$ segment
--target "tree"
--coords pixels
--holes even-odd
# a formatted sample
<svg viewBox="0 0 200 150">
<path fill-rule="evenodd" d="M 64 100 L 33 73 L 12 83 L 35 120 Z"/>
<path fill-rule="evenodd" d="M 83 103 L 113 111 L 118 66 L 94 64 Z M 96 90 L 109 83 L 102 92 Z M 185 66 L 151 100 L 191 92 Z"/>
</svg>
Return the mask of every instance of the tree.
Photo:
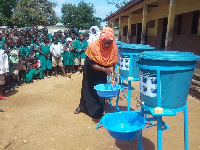
<svg viewBox="0 0 200 150">
<path fill-rule="evenodd" d="M 131 1 L 133 0 L 107 0 L 107 3 L 112 5 L 116 5 L 114 6 L 118 9 L 121 9 L 123 7 Z"/>
<path fill-rule="evenodd" d="M 47 0 L 19 0 L 16 7 L 13 15 L 12 16 L 12 20 L 15 25 L 20 26 L 35 26 L 40 25 L 45 26 L 50 25 L 54 25 L 57 23 L 58 19 L 58 18 L 56 15 L 54 10 L 53 9 L 56 5 L 56 3 L 51 2 Z"/>
<path fill-rule="evenodd" d="M 10 20 L 13 13 L 13 9 L 14 9 L 17 2 L 17 0 L 0 0 L 0 23 L 1 27 L 3 25 L 12 25 L 12 24 L 11 20 Z"/>
<path fill-rule="evenodd" d="M 96 25 L 96 26 L 100 27 L 100 23 L 102 22 L 102 19 L 98 17 L 95 17 L 94 15 L 96 12 L 95 8 L 94 10 L 94 5 L 90 4 L 91 3 L 86 3 L 83 1 L 81 1 L 77 6 L 73 4 L 69 3 L 65 3 L 63 4 L 61 9 L 62 15 L 63 23 L 66 27 L 71 28 L 76 27 L 82 29 L 89 29 L 92 25 Z"/>
</svg>

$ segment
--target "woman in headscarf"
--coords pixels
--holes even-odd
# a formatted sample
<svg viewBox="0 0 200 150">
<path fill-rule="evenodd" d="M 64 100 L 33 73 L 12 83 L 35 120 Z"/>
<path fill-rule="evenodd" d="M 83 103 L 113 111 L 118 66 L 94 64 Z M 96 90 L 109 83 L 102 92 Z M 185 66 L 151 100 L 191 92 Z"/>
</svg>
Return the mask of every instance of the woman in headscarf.
<svg viewBox="0 0 200 150">
<path fill-rule="evenodd" d="M 86 41 L 89 43 L 90 43 L 98 39 L 99 39 L 100 34 L 99 29 L 97 26 L 93 26 L 88 30 L 90 31 L 90 35 L 88 40 Z"/>
<path fill-rule="evenodd" d="M 81 93 L 80 103 L 78 108 L 76 109 L 74 113 L 77 114 L 81 112 L 83 112 L 90 116 L 90 117 L 98 119 L 99 118 L 103 116 L 104 110 L 105 98 L 103 98 L 99 96 L 94 88 L 94 86 L 99 84 L 103 84 L 107 82 L 107 75 L 111 75 L 114 71 L 114 66 L 118 61 L 118 53 L 117 46 L 114 39 L 114 34 L 113 29 L 109 27 L 105 27 L 102 31 L 99 39 L 95 41 L 90 44 L 89 45 L 85 53 L 87 55 L 85 59 L 83 74 L 82 88 Z"/>
</svg>

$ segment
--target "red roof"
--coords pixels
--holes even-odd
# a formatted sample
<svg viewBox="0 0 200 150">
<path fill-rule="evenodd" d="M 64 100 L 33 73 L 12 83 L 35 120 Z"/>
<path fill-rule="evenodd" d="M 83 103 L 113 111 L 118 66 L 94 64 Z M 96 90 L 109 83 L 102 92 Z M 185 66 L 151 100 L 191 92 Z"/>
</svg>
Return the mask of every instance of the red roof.
<svg viewBox="0 0 200 150">
<path fill-rule="evenodd" d="M 114 13 L 104 19 L 103 21 L 106 21 L 110 19 L 111 18 L 112 18 L 117 15 L 121 13 L 134 6 L 142 2 L 143 1 L 145 0 L 133 0 L 126 5 L 120 9 L 118 10 Z"/>
</svg>

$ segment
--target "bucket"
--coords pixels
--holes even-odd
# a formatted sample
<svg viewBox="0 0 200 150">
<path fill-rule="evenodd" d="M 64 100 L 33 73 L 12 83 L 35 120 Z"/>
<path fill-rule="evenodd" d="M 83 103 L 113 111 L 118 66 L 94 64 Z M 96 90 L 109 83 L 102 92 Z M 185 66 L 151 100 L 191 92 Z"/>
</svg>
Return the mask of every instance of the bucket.
<svg viewBox="0 0 200 150">
<path fill-rule="evenodd" d="M 117 84 L 116 83 L 113 87 L 111 84 L 99 84 L 95 86 L 94 85 L 94 89 L 98 92 L 96 93 L 101 97 L 112 97 L 116 96 L 121 88 L 121 86 Z"/>
<path fill-rule="evenodd" d="M 139 55 L 139 62 L 138 66 L 140 69 L 140 97 L 143 102 L 145 106 L 152 107 L 152 108 L 159 107 L 170 109 L 176 109 L 185 106 L 192 78 L 193 73 L 197 63 L 196 60 L 200 60 L 200 56 L 197 56 L 192 53 L 188 52 L 170 51 L 153 51 L 149 52 L 147 51 Z M 160 100 L 159 104 L 162 106 L 158 106 L 159 98 Z M 158 73 L 160 74 L 158 77 Z"/>
<path fill-rule="evenodd" d="M 120 75 L 121 77 L 128 78 L 134 78 L 139 80 L 139 69 L 136 65 L 137 60 L 138 62 L 138 57 L 136 57 L 136 55 L 141 53 L 145 51 L 150 51 L 154 50 L 154 47 L 150 47 L 149 45 L 133 44 L 127 44 L 125 43 L 121 45 L 121 48 L 119 53 L 120 57 L 119 61 L 120 65 L 119 69 Z"/>
<path fill-rule="evenodd" d="M 102 119 L 102 124 L 108 131 L 111 136 L 116 139 L 121 140 L 131 140 L 138 137 L 138 136 L 142 131 L 145 126 L 146 121 L 144 117 L 138 113 L 133 111 L 134 112 L 118 112 L 106 114 Z"/>
</svg>

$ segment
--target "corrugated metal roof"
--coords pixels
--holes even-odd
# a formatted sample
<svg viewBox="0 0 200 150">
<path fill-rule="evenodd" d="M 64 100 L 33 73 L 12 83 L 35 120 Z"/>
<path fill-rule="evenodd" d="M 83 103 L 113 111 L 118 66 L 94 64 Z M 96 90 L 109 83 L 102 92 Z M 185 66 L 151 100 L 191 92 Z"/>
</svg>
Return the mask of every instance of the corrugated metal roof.
<svg viewBox="0 0 200 150">
<path fill-rule="evenodd" d="M 111 18 L 112 18 L 117 15 L 121 13 L 134 6 L 135 5 L 136 5 L 142 2 L 143 1 L 145 0 L 134 0 L 130 2 L 126 5 L 120 9 L 118 10 L 114 13 L 104 19 L 103 21 L 106 21 L 110 19 Z"/>
</svg>

